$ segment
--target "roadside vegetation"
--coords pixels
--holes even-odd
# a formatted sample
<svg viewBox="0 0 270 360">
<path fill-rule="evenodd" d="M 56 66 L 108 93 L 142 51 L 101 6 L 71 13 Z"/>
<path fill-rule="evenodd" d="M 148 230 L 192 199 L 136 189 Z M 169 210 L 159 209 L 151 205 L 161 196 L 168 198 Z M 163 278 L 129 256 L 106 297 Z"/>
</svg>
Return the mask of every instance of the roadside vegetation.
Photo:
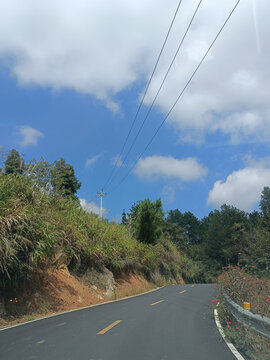
<svg viewBox="0 0 270 360">
<path fill-rule="evenodd" d="M 235 302 L 242 306 L 244 302 L 250 303 L 250 309 L 253 313 L 262 315 L 270 318 L 270 278 L 259 278 L 256 274 L 256 267 L 251 267 L 250 271 L 246 271 L 239 267 L 233 267 L 229 266 L 224 269 L 222 275 L 219 276 L 219 282 L 221 286 L 222 292 L 224 292 Z"/>
<path fill-rule="evenodd" d="M 224 268 L 222 273 L 218 279 L 222 292 L 226 293 L 232 300 L 242 306 L 244 302 L 248 302 L 250 305 L 250 311 L 255 314 L 259 314 L 270 318 L 270 282 L 269 277 L 263 277 L 260 270 L 254 265 L 242 267 L 238 266 L 229 266 Z M 270 359 L 270 346 L 269 339 L 251 329 L 246 327 L 237 321 L 227 309 L 225 302 L 221 294 L 222 300 L 218 309 L 221 322 L 226 335 L 227 339 L 235 344 L 237 348 L 241 350 L 245 354 L 252 360 L 261 360 Z M 239 254 L 239 262 L 241 263 L 241 254 Z M 261 272 L 265 275 L 265 269 Z"/>
<path fill-rule="evenodd" d="M 250 311 L 270 318 L 270 232 L 270 187 L 265 187 L 262 192 L 260 204 L 260 212 L 254 212 L 248 216 L 246 227 L 240 226 L 240 240 L 237 248 L 234 248 L 235 254 L 235 260 L 234 264 L 227 263 L 227 266 L 223 266 L 222 271 L 218 278 L 218 282 L 222 292 L 226 293 L 231 299 L 243 307 L 244 302 L 250 303 Z M 261 360 L 270 359 L 270 348 L 269 339 L 244 326 L 238 322 L 226 308 L 225 300 L 222 300 L 219 309 L 219 315 L 227 337 L 232 342 L 244 353 L 252 360 Z"/>
<path fill-rule="evenodd" d="M 150 279 L 160 274 L 160 278 L 164 277 L 164 281 L 172 279 L 179 280 L 181 274 L 188 273 L 186 258 L 180 254 L 175 245 L 164 237 L 160 236 L 159 241 L 153 244 L 138 241 L 130 235 L 126 227 L 106 220 L 101 220 L 97 215 L 85 212 L 77 202 L 72 199 L 63 197 L 57 194 L 51 194 L 40 190 L 29 177 L 18 175 L 0 175 L 0 250 L 1 268 L 0 289 L 10 294 L 27 281 L 37 269 L 43 269 L 57 265 L 56 259 L 64 256 L 70 270 L 80 274 L 84 272 L 88 267 L 100 267 L 105 266 L 115 274 L 129 271 L 140 272 Z"/>
<path fill-rule="evenodd" d="M 63 262 L 72 274 L 81 277 L 91 268 L 99 269 L 106 268 L 112 272 L 116 278 L 130 272 L 143 275 L 148 280 L 158 285 L 172 282 L 177 283 L 183 281 L 191 283 L 212 282 L 218 281 L 224 292 L 241 305 L 244 300 L 250 302 L 252 311 L 266 316 L 270 315 L 270 282 L 270 187 L 265 187 L 262 192 L 259 212 L 246 213 L 232 206 L 224 205 L 219 209 L 212 211 L 202 219 L 198 219 L 194 214 L 176 209 L 164 213 L 161 200 L 152 201 L 148 199 L 138 201 L 127 211 L 123 211 L 121 224 L 100 219 L 98 216 L 83 209 L 76 194 L 81 185 L 75 174 L 73 166 L 61 159 L 49 164 L 45 159 L 32 160 L 28 165 L 15 149 L 3 154 L 2 168 L 0 172 L 0 298 L 7 302 L 12 298 L 15 302 L 19 290 L 32 288 L 33 282 L 41 283 L 42 273 L 47 269 L 57 269 Z M 231 331 L 230 336 L 237 341 L 238 331 Z"/>
<path fill-rule="evenodd" d="M 70 272 L 77 276 L 82 277 L 89 268 L 101 269 L 107 268 L 117 277 L 130 272 L 141 274 L 150 281 L 158 285 L 174 282 L 181 282 L 183 277 L 188 281 L 194 281 L 196 274 L 190 270 L 192 262 L 187 256 L 179 251 L 176 245 L 163 233 L 162 228 L 164 214 L 161 202 L 158 203 L 158 212 L 156 207 L 157 202 L 145 201 L 133 207 L 136 218 L 131 227 L 127 224 L 119 224 L 100 219 L 97 215 L 85 211 L 81 206 L 76 194 L 81 183 L 76 179 L 73 167 L 61 159 L 50 164 L 44 159 L 25 164 L 21 156 L 15 149 L 8 153 L 3 170 L 0 174 L 0 296 L 6 303 L 13 299 L 24 289 L 28 289 L 33 286 L 33 282 L 40 283 L 44 270 L 56 268 L 62 263 L 66 264 Z"/>
<path fill-rule="evenodd" d="M 224 300 L 221 299 L 218 308 L 218 313 L 220 321 L 226 337 L 228 342 L 232 342 L 241 353 L 247 358 L 251 360 L 265 360 L 270 359 L 270 350 L 269 339 L 251 329 L 246 327 L 237 321 L 227 309 Z"/>
</svg>

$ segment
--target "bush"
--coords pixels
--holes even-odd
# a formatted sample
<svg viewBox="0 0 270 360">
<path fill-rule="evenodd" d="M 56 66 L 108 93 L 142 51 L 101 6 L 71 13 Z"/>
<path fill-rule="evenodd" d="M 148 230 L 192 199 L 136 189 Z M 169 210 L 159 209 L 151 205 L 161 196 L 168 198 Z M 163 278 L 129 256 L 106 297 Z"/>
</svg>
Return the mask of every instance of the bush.
<svg viewBox="0 0 270 360">
<path fill-rule="evenodd" d="M 270 317 L 270 279 L 258 278 L 245 271 L 238 266 L 234 267 L 231 266 L 223 268 L 223 273 L 219 276 L 218 280 L 220 284 L 222 289 L 226 294 L 230 296 L 232 300 L 239 304 L 241 306 L 243 306 L 243 302 L 249 302 L 251 305 L 251 311 L 254 313 L 259 314 Z M 254 267 L 254 271 L 256 270 Z"/>
</svg>

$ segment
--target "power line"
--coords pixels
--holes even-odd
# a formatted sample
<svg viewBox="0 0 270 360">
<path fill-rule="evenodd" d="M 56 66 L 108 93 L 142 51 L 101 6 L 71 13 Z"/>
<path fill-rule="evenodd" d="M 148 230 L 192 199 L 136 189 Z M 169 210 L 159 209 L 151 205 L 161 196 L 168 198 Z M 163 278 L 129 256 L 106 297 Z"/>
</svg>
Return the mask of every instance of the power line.
<svg viewBox="0 0 270 360">
<path fill-rule="evenodd" d="M 155 96 L 151 104 L 143 121 L 131 145 L 124 159 L 120 165 L 114 177 L 116 177 L 129 155 L 134 146 L 141 131 L 152 109 L 161 90 L 166 80 L 174 62 L 178 54 L 187 35 L 196 15 L 198 11 L 203 0 L 200 0 L 191 19 L 187 28 L 181 40 L 172 60 L 163 79 Z M 112 181 L 112 180 L 107 182 L 108 186 L 109 186 Z"/>
<path fill-rule="evenodd" d="M 115 170 L 122 155 L 130 135 L 135 123 L 143 103 L 147 92 L 151 83 L 153 77 L 160 59 L 166 43 L 170 33 L 182 1 L 183 0 L 179 0 L 179 2 L 175 12 L 168 31 L 157 59 L 153 70 L 151 75 L 144 92 L 143 96 L 141 100 L 130 128 L 123 145 L 121 149 L 121 151 L 114 164 L 114 166 L 106 182 L 103 187 L 104 188 L 106 187 L 112 176 Z"/>
<path fill-rule="evenodd" d="M 129 175 L 136 165 L 141 158 L 149 147 L 160 130 L 173 110 L 192 80 L 200 67 L 204 61 L 211 49 L 215 43 L 228 22 L 239 4 L 241 0 L 238 0 L 237 2 L 231 11 L 220 29 L 211 44 L 192 74 L 191 76 L 184 87 L 181 91 L 174 103 L 162 121 L 150 140 L 145 147 L 138 158 L 134 163 L 127 173 L 118 184 L 118 185 L 109 192 L 108 195 L 110 194 L 118 188 L 124 181 Z"/>
</svg>

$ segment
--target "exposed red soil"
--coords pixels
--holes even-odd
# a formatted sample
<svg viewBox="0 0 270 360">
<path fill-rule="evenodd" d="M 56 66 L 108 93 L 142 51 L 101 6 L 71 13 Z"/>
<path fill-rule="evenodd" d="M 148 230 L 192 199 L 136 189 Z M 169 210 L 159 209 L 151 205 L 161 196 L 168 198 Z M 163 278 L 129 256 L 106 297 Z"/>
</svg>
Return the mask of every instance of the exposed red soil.
<svg viewBox="0 0 270 360">
<path fill-rule="evenodd" d="M 104 290 L 91 287 L 86 285 L 79 279 L 70 274 L 66 266 L 62 266 L 57 270 L 48 270 L 42 273 L 42 286 L 39 290 L 31 291 L 31 295 L 24 294 L 23 300 L 18 293 L 18 303 L 11 303 L 10 306 L 17 307 L 18 311 L 14 312 L 18 314 L 8 320 L 0 319 L 0 327 L 3 327 L 35 319 L 41 317 L 87 306 L 101 303 L 145 292 L 154 288 L 155 286 L 139 275 L 131 274 L 127 274 L 120 278 L 116 279 L 115 298 L 109 298 L 104 294 Z M 20 317 L 20 302 L 27 303 L 28 310 L 26 315 Z"/>
<path fill-rule="evenodd" d="M 147 281 L 146 279 L 139 275 L 132 274 L 128 274 L 123 277 L 116 279 L 117 284 L 116 289 L 116 297 L 118 298 L 122 298 L 128 296 L 139 294 L 153 289 L 157 286 Z"/>
</svg>

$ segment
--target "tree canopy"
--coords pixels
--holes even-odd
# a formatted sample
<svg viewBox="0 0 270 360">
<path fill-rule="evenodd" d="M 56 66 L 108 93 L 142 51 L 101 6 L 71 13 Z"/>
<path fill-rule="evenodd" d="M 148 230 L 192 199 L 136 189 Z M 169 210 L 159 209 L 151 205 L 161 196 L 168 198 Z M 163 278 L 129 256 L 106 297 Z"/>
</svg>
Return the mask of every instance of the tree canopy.
<svg viewBox="0 0 270 360">
<path fill-rule="evenodd" d="M 157 243 L 162 233 L 162 228 L 164 213 L 162 207 L 162 203 L 160 199 L 153 202 L 148 198 L 133 205 L 130 211 L 129 216 L 135 236 L 139 241 L 150 244 L 154 244 Z"/>
<path fill-rule="evenodd" d="M 1 151 L 1 156 L 6 158 L 4 165 L 4 172 L 6 175 L 11 174 L 16 174 L 14 175 L 23 174 L 31 178 L 38 187 L 46 190 L 47 191 L 52 191 L 56 194 L 66 197 L 77 199 L 75 193 L 81 188 L 81 182 L 76 178 L 74 168 L 72 165 L 66 163 L 65 159 L 61 158 L 57 161 L 50 163 L 43 158 L 38 161 L 34 159 L 28 164 L 25 164 L 22 156 L 14 149 L 13 149 L 7 153 L 6 157 L 3 151 Z"/>
<path fill-rule="evenodd" d="M 75 175 L 74 169 L 72 165 L 67 164 L 65 160 L 62 157 L 59 161 L 55 161 L 52 168 L 51 173 L 51 183 L 53 188 L 55 192 L 65 197 L 70 197 L 74 198 L 77 191 L 81 186 L 81 182 L 79 182 Z"/>
<path fill-rule="evenodd" d="M 5 162 L 5 174 L 13 174 L 17 175 L 18 174 L 22 174 L 24 169 L 24 161 L 23 159 L 18 152 L 14 149 L 12 149 L 12 150 L 8 152 L 7 158 Z"/>
<path fill-rule="evenodd" d="M 260 205 L 260 209 L 264 216 L 269 215 L 270 213 L 270 187 L 266 186 L 268 187 L 264 187 L 261 196 Z"/>
</svg>

